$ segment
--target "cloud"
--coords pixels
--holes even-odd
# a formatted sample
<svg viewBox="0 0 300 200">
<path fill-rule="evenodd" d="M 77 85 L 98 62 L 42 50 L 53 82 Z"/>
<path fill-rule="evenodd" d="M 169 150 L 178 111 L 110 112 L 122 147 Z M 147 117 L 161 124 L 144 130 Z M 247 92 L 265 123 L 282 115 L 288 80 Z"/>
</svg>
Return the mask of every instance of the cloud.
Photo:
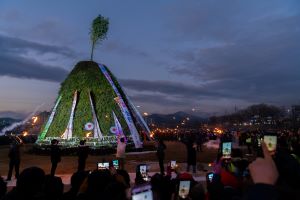
<svg viewBox="0 0 300 200">
<path fill-rule="evenodd" d="M 3 50 L 7 50 L 3 52 L 12 54 L 12 53 L 16 54 L 25 53 L 29 51 L 34 51 L 40 54 L 52 53 L 59 54 L 69 57 L 75 57 L 76 53 L 70 49 L 66 47 L 57 46 L 53 45 L 43 44 L 26 40 L 25 40 L 18 38 L 10 37 L 2 35 L 0 35 L 0 49 Z"/>
<path fill-rule="evenodd" d="M 0 15 L 0 20 L 7 21 L 15 21 L 22 20 L 22 17 L 20 12 L 18 11 L 20 10 L 15 9 L 11 9 L 13 10 L 10 10 L 6 12 L 1 12 Z"/>
<path fill-rule="evenodd" d="M 251 102 L 261 102 L 288 105 L 296 102 L 300 99 L 295 93 L 300 87 L 300 81 L 299 77 L 300 71 L 299 65 L 300 61 L 299 52 L 300 54 L 300 4 L 294 1 L 287 1 L 287 3 L 283 3 L 276 1 L 272 5 L 261 2 L 235 2 L 231 4 L 227 2 L 220 3 L 212 2 L 210 3 L 193 4 L 191 9 L 191 4 L 171 8 L 170 12 L 181 11 L 181 15 L 176 16 L 167 23 L 174 33 L 172 40 L 176 41 L 183 40 L 183 42 L 190 44 L 179 50 L 174 50 L 173 57 L 177 63 L 172 65 L 169 69 L 170 72 L 179 76 L 185 75 L 198 82 L 204 83 L 203 87 L 218 94 L 222 94 L 226 98 L 240 99 Z"/>
<path fill-rule="evenodd" d="M 120 82 L 124 87 L 130 96 L 136 104 L 142 105 L 149 111 L 162 113 L 163 112 L 174 112 L 179 110 L 190 111 L 194 108 L 197 108 L 198 113 L 204 113 L 211 112 L 218 113 L 223 112 L 223 110 L 231 104 L 234 105 L 243 105 L 241 106 L 249 105 L 248 101 L 241 98 L 238 94 L 234 95 L 230 94 L 229 95 L 222 91 L 213 90 L 206 85 L 195 85 L 185 84 L 177 82 L 167 81 L 155 81 L 141 80 L 125 79 L 121 79 Z"/>
<path fill-rule="evenodd" d="M 223 95 L 219 92 L 211 92 L 209 88 L 199 86 L 184 84 L 176 82 L 166 81 L 127 80 L 120 80 L 121 85 L 122 84 L 133 101 L 135 105 L 141 105 L 143 110 L 152 113 L 172 113 L 179 110 L 187 112 L 192 112 L 193 107 L 196 111 L 193 113 L 205 117 L 209 116 L 209 113 L 218 114 L 224 114 L 224 111 L 233 112 L 236 104 L 239 108 L 249 106 L 250 102 L 241 98 L 238 94 L 229 96 Z"/>
<path fill-rule="evenodd" d="M 298 1 L 290 0 L 283 2 L 279 0 L 274 0 L 271 5 L 269 2 L 257 0 L 249 1 L 223 1 L 213 0 L 211 1 L 195 1 L 192 3 L 188 3 L 181 1 L 175 3 L 170 6 L 166 7 L 165 12 L 167 16 L 165 26 L 169 28 L 169 30 L 172 34 L 173 38 L 178 38 L 184 41 L 191 40 L 205 40 L 204 42 L 211 40 L 214 42 L 223 41 L 230 41 L 233 39 L 244 38 L 252 34 L 258 33 L 261 31 L 269 31 L 274 28 L 270 26 L 261 26 L 260 22 L 266 22 L 299 14 L 300 3 Z"/>
<path fill-rule="evenodd" d="M 28 114 L 28 113 L 21 112 L 7 111 L 0 111 L 0 118 L 5 118 L 7 117 L 17 119 L 21 119 L 25 118 Z"/>
<path fill-rule="evenodd" d="M 149 92 L 163 94 L 167 95 L 171 95 L 175 97 L 206 97 L 204 98 L 213 97 L 224 97 L 224 95 L 223 94 L 212 91 L 202 86 L 196 85 L 189 85 L 183 84 L 179 82 L 163 81 L 158 80 L 154 81 L 145 80 L 123 79 L 122 78 L 121 82 L 125 87 L 130 89 L 133 90 L 141 92 Z"/>
<path fill-rule="evenodd" d="M 107 41 L 104 45 L 103 47 L 105 51 L 115 52 L 121 55 L 134 56 L 138 56 L 144 58 L 148 58 L 149 56 L 149 54 L 148 53 L 144 51 L 134 47 L 135 46 L 126 45 L 120 42 L 116 41 Z"/>
<path fill-rule="evenodd" d="M 68 71 L 62 68 L 50 65 L 45 64 L 38 61 L 41 57 L 49 55 L 51 59 L 52 56 L 74 57 L 75 53 L 66 47 L 62 47 L 51 45 L 42 44 L 21 39 L 17 38 L 8 37 L 0 34 L 0 52 L 1 50 L 0 59 L 1 60 L 0 67 L 0 76 L 8 76 L 20 78 L 37 79 L 58 82 L 63 80 L 67 76 Z"/>
<path fill-rule="evenodd" d="M 37 79 L 42 80 L 58 82 L 62 81 L 66 76 L 68 72 L 62 68 L 44 65 L 33 60 L 25 59 L 27 58 L 18 57 L 6 56 L 0 55 L 1 64 L 0 71 L 0 75 L 5 76 L 9 76 L 19 78 Z"/>
</svg>

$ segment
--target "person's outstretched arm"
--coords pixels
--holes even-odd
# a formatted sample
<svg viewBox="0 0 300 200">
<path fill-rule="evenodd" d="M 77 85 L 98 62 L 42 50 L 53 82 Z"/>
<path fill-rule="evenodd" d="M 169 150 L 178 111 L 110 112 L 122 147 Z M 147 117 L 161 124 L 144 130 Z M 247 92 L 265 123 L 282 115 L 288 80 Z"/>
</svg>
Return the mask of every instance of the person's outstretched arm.
<svg viewBox="0 0 300 200">
<path fill-rule="evenodd" d="M 264 157 L 265 158 L 258 158 L 253 162 L 249 165 L 249 168 L 252 179 L 255 185 L 251 188 L 244 198 L 246 200 L 266 200 L 264 199 L 273 200 L 277 200 L 279 197 L 277 192 L 274 186 L 277 180 L 278 176 L 278 172 L 275 163 L 268 150 L 265 143 L 263 141 L 262 146 Z"/>
</svg>

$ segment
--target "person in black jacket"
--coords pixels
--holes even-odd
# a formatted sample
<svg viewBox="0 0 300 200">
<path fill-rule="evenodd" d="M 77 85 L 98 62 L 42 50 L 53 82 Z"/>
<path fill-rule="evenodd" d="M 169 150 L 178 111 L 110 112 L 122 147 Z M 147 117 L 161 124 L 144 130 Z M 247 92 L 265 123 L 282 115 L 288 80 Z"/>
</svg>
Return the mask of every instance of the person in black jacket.
<svg viewBox="0 0 300 200">
<path fill-rule="evenodd" d="M 88 156 L 89 152 L 89 147 L 85 145 L 86 140 L 81 140 L 79 145 L 77 154 L 78 156 L 78 170 L 76 171 L 80 172 L 78 171 L 83 171 L 85 170 L 86 160 Z"/>
<path fill-rule="evenodd" d="M 51 141 L 51 164 L 52 162 L 51 171 L 51 175 L 54 176 L 55 174 L 55 170 L 56 172 L 57 165 L 61 160 L 61 151 L 58 145 L 58 143 L 59 141 L 54 139 L 54 140 Z"/>
<path fill-rule="evenodd" d="M 9 163 L 9 168 L 8 175 L 6 180 L 9 181 L 10 181 L 12 176 L 13 168 L 15 168 L 15 177 L 17 180 L 19 176 L 20 158 L 20 153 L 19 144 L 15 141 L 11 144 L 8 156 L 10 160 Z"/>
<path fill-rule="evenodd" d="M 186 142 L 187 154 L 187 170 L 185 171 L 189 172 L 190 168 L 191 165 L 193 169 L 193 173 L 196 173 L 196 161 L 197 163 L 196 154 L 197 145 L 194 141 L 193 138 L 190 137 L 188 140 L 187 144 Z"/>
<path fill-rule="evenodd" d="M 157 156 L 159 161 L 160 171 L 163 176 L 164 174 L 164 159 L 165 155 L 164 150 L 166 149 L 166 145 L 164 143 L 162 139 L 160 139 L 157 146 Z"/>
</svg>

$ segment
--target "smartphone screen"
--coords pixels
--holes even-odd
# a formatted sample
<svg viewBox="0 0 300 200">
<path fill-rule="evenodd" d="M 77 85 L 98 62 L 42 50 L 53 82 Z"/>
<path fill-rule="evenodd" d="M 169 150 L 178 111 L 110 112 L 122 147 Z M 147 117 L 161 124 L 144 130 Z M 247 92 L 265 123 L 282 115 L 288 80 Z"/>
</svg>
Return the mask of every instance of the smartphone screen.
<svg viewBox="0 0 300 200">
<path fill-rule="evenodd" d="M 147 173 L 147 166 L 145 165 L 140 165 L 140 172 L 142 175 L 146 175 Z"/>
<path fill-rule="evenodd" d="M 97 163 L 98 170 L 110 169 L 109 168 L 109 162 L 101 162 Z"/>
<path fill-rule="evenodd" d="M 152 191 L 150 190 L 146 191 L 140 193 L 134 194 L 132 196 L 132 200 L 153 200 L 153 198 Z"/>
<path fill-rule="evenodd" d="M 258 147 L 261 147 L 261 138 L 259 136 L 257 139 L 257 143 Z"/>
<path fill-rule="evenodd" d="M 170 163 L 171 169 L 175 169 L 176 165 L 176 161 L 172 160 Z"/>
<path fill-rule="evenodd" d="M 232 146 L 231 142 L 224 142 L 222 145 L 222 153 L 224 158 L 231 158 L 231 150 Z"/>
<path fill-rule="evenodd" d="M 153 200 L 153 196 L 151 188 L 151 185 L 143 185 L 136 187 L 132 189 L 132 200 Z"/>
<path fill-rule="evenodd" d="M 212 183 L 213 177 L 213 173 L 207 173 L 207 182 Z"/>
<path fill-rule="evenodd" d="M 179 197 L 183 198 L 187 198 L 189 193 L 190 187 L 190 181 L 180 181 L 178 194 L 179 196 Z"/>
<path fill-rule="evenodd" d="M 140 168 L 139 168 L 142 178 L 146 181 L 148 181 L 149 180 L 147 168 L 147 165 L 140 165 Z"/>
<path fill-rule="evenodd" d="M 277 141 L 277 136 L 269 135 L 265 135 L 264 137 L 264 141 L 269 151 L 272 152 L 276 151 Z"/>
<path fill-rule="evenodd" d="M 119 161 L 117 160 L 113 160 L 112 162 L 113 166 L 115 169 L 119 169 Z"/>
</svg>

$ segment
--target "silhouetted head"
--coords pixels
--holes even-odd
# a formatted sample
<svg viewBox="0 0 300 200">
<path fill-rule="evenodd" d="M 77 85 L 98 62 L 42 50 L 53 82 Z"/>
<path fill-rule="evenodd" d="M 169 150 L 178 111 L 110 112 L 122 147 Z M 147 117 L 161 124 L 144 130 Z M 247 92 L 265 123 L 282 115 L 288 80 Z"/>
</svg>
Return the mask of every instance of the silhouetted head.
<svg viewBox="0 0 300 200">
<path fill-rule="evenodd" d="M 87 176 L 88 175 L 87 172 L 81 171 L 77 171 L 79 172 L 75 172 L 71 177 L 71 186 L 73 190 L 78 190 L 83 182 L 84 180 Z"/>
<path fill-rule="evenodd" d="M 93 194 L 97 194 L 103 192 L 106 186 L 112 181 L 112 177 L 110 171 L 108 170 L 95 170 L 97 171 L 93 171 L 88 177 L 88 192 Z"/>
<path fill-rule="evenodd" d="M 124 179 L 125 183 L 126 183 L 127 187 L 130 187 L 130 177 L 127 171 L 122 169 L 118 169 L 117 172 L 117 174 L 121 175 Z"/>
<path fill-rule="evenodd" d="M 162 186 L 163 182 L 163 176 L 161 174 L 157 173 L 155 174 L 151 177 L 151 181 L 152 189 L 155 190 L 159 191 Z"/>
<path fill-rule="evenodd" d="M 52 175 L 46 175 L 45 179 L 44 192 L 46 198 L 51 200 L 60 199 L 62 197 L 63 193 L 64 186 L 60 177 L 50 176 Z"/>
<path fill-rule="evenodd" d="M 107 185 L 104 191 L 103 199 L 118 200 L 122 200 L 127 199 L 126 196 L 126 187 L 121 183 L 114 181 L 113 181 Z M 102 200 L 102 197 L 101 198 Z"/>
<path fill-rule="evenodd" d="M 194 187 L 191 188 L 190 195 L 189 195 L 192 200 L 204 200 L 205 198 L 205 191 L 201 183 L 196 184 Z"/>
<path fill-rule="evenodd" d="M 31 167 L 23 170 L 17 180 L 16 187 L 17 191 L 21 194 L 28 197 L 32 196 L 42 191 L 44 183 L 45 177 L 45 173 L 41 168 L 35 167 Z"/>
<path fill-rule="evenodd" d="M 125 141 L 124 137 L 122 137 L 121 139 L 120 137 L 120 142 L 124 143 Z"/>
</svg>

